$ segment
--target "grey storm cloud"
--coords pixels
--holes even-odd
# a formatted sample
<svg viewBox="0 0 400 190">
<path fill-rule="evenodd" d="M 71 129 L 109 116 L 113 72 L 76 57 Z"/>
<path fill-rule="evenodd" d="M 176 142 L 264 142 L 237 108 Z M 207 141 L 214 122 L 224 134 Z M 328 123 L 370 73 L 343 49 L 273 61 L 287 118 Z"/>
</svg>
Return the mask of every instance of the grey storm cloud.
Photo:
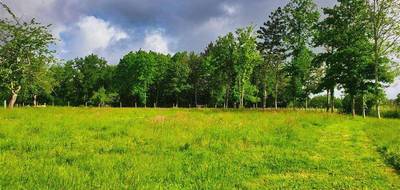
<svg viewBox="0 0 400 190">
<path fill-rule="evenodd" d="M 72 30 L 66 31 L 62 31 L 67 27 L 71 28 L 75 24 L 83 17 L 90 16 L 106 21 L 112 26 L 120 28 L 128 33 L 131 31 L 135 31 L 132 38 L 126 39 L 127 43 L 134 43 L 144 37 L 146 31 L 153 30 L 157 30 L 161 31 L 165 38 L 170 38 L 174 43 L 170 42 L 169 47 L 171 52 L 183 50 L 196 51 L 200 51 L 205 47 L 207 43 L 213 40 L 218 36 L 233 30 L 238 27 L 242 27 L 250 24 L 257 25 L 262 24 L 268 13 L 279 6 L 282 6 L 287 2 L 280 0 L 175 0 L 77 0 L 5 0 L 6 3 L 20 14 L 27 18 L 34 17 L 45 23 L 53 23 L 55 30 L 65 34 L 64 41 L 72 41 L 73 36 L 68 34 Z M 317 3 L 322 7 L 332 5 L 333 0 L 319 0 Z M 127 48 L 127 46 L 122 46 L 119 48 Z M 71 51 L 67 49 L 64 51 Z"/>
</svg>

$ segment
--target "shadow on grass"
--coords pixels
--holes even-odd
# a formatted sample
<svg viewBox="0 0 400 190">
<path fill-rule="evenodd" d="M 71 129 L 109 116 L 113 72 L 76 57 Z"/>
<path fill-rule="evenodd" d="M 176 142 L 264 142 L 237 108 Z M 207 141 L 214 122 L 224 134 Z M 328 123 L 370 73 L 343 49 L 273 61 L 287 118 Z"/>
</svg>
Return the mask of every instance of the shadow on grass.
<svg viewBox="0 0 400 190">
<path fill-rule="evenodd" d="M 381 147 L 378 147 L 377 151 L 381 154 L 385 161 L 385 163 L 394 169 L 399 176 L 400 174 L 400 153 L 398 152 L 394 152 L 390 150 L 385 146 Z"/>
</svg>

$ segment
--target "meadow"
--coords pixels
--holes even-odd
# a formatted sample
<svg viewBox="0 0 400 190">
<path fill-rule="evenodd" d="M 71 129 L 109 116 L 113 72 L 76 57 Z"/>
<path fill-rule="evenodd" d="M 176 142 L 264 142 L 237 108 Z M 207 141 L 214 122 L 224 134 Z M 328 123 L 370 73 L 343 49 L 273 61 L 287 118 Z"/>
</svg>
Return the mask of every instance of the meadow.
<svg viewBox="0 0 400 190">
<path fill-rule="evenodd" d="M 129 109 L 95 108 L 25 108 L 10 110 L 0 110 L 0 189 L 400 189 L 400 120 L 366 118 L 353 118 L 347 115 L 331 114 L 321 112 L 283 111 L 190 109 Z"/>
</svg>

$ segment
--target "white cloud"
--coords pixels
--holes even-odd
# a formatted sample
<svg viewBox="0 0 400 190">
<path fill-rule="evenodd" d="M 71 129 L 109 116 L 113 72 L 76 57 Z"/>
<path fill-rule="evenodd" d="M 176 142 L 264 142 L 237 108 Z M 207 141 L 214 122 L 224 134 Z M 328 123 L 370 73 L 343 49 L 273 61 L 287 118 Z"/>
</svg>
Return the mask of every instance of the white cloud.
<svg viewBox="0 0 400 190">
<path fill-rule="evenodd" d="M 236 26 L 235 21 L 230 17 L 220 16 L 222 17 L 212 17 L 210 18 L 206 21 L 201 24 L 197 29 L 193 31 L 192 36 L 193 34 L 195 39 L 209 39 L 213 40 L 217 39 L 218 36 L 221 36 L 226 34 L 229 32 L 233 31 Z"/>
<path fill-rule="evenodd" d="M 128 34 L 124 31 L 112 25 L 108 22 L 99 18 L 92 16 L 84 16 L 79 19 L 77 23 L 67 28 L 55 28 L 55 33 L 59 32 L 57 36 L 60 36 L 60 32 L 66 36 L 62 36 L 62 40 L 60 44 L 60 53 L 65 55 L 61 57 L 71 58 L 85 56 L 92 53 L 103 54 L 106 49 L 120 41 L 129 38 Z"/>
<path fill-rule="evenodd" d="M 225 35 L 226 33 L 231 32 L 235 30 L 235 28 L 240 27 L 240 17 L 239 19 L 240 6 L 225 3 L 220 5 L 220 9 L 222 10 L 224 14 L 219 16 L 213 17 L 211 17 L 200 25 L 193 33 L 196 35 L 200 36 L 200 38 L 206 38 L 214 40 L 219 36 L 221 35 Z"/>
<path fill-rule="evenodd" d="M 395 99 L 400 92 L 400 78 L 398 78 L 390 87 L 386 89 L 386 92 L 389 99 Z"/>
<path fill-rule="evenodd" d="M 56 25 L 58 26 L 53 26 L 51 27 L 51 31 L 54 36 L 57 40 L 61 40 L 61 34 L 67 30 L 67 27 L 63 25 Z"/>
<path fill-rule="evenodd" d="M 105 49 L 114 43 L 124 39 L 128 38 L 128 35 L 123 31 L 113 26 L 108 22 L 93 16 L 88 16 L 81 18 L 74 29 L 76 30 L 74 36 L 76 40 L 74 46 L 81 54 L 86 54 L 95 53 L 101 51 Z"/>
<path fill-rule="evenodd" d="M 238 11 L 238 6 L 226 4 L 222 4 L 222 9 L 226 15 L 232 16 L 233 15 L 237 13 Z"/>
<path fill-rule="evenodd" d="M 170 41 L 166 36 L 165 38 L 164 34 L 162 30 L 155 30 L 151 31 L 147 31 L 145 34 L 145 35 L 143 43 L 143 49 L 145 50 L 149 50 L 161 53 L 166 53 L 164 54 L 171 53 L 171 52 L 169 48 Z"/>
</svg>

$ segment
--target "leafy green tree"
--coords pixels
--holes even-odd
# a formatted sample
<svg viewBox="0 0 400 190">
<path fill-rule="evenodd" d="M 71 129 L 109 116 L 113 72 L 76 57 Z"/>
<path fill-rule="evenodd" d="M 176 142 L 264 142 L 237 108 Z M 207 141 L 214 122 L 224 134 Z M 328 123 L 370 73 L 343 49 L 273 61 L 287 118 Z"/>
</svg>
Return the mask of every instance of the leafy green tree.
<svg viewBox="0 0 400 190">
<path fill-rule="evenodd" d="M 207 88 L 207 79 L 209 76 L 209 71 L 207 66 L 203 60 L 203 56 L 199 55 L 196 54 L 192 52 L 189 56 L 189 63 L 190 69 L 189 80 L 192 92 L 194 99 L 194 104 L 196 107 L 199 103 L 199 97 L 204 96 L 205 96 Z"/>
<path fill-rule="evenodd" d="M 74 67 L 77 71 L 78 75 L 80 76 L 79 80 L 80 86 L 81 87 L 78 92 L 80 92 L 80 94 L 83 99 L 84 103 L 88 102 L 95 92 L 104 85 L 102 80 L 105 74 L 106 68 L 108 67 L 107 63 L 104 59 L 97 56 L 97 55 L 92 54 L 82 58 L 75 59 Z"/>
<path fill-rule="evenodd" d="M 286 37 L 291 55 L 295 57 L 299 50 L 303 49 L 306 45 L 307 48 L 310 47 L 315 32 L 315 27 L 320 17 L 320 14 L 317 8 L 317 6 L 313 0 L 292 0 L 284 7 L 284 15 L 287 25 L 288 25 L 287 29 L 288 31 Z"/>
<path fill-rule="evenodd" d="M 288 49 L 287 48 L 285 41 L 287 34 L 287 26 L 286 21 L 284 17 L 284 12 L 280 6 L 278 9 L 271 13 L 267 22 L 257 31 L 258 35 L 258 48 L 262 55 L 264 59 L 261 67 L 262 71 L 263 91 L 264 91 L 263 106 L 266 107 L 267 89 L 267 85 L 269 80 L 268 76 L 269 70 L 271 73 L 274 87 L 274 100 L 275 108 L 278 108 L 279 85 L 283 83 L 283 79 L 284 75 L 283 71 Z"/>
<path fill-rule="evenodd" d="M 50 69 L 53 77 L 55 86 L 52 93 L 57 104 L 61 104 L 64 105 L 68 103 L 75 105 L 80 105 L 89 103 L 94 93 L 103 87 L 108 91 L 115 91 L 113 82 L 114 77 L 115 67 L 108 65 L 104 59 L 97 56 L 97 55 L 92 54 L 82 58 L 77 58 L 62 64 L 53 65 Z"/>
<path fill-rule="evenodd" d="M 95 92 L 91 98 L 91 101 L 96 104 L 100 107 L 102 107 L 106 105 L 107 104 L 111 103 L 117 98 L 118 94 L 116 93 L 108 93 L 104 87 L 102 87 L 97 91 Z"/>
<path fill-rule="evenodd" d="M 147 52 L 140 50 L 136 52 L 131 52 L 124 56 L 121 60 L 117 67 L 116 73 L 117 77 L 120 82 L 120 88 L 122 93 L 128 93 L 133 96 L 137 98 L 144 106 L 147 106 L 147 101 L 149 94 L 150 86 L 154 83 L 156 71 L 156 60 L 155 53 Z"/>
<path fill-rule="evenodd" d="M 180 102 L 183 98 L 182 97 L 189 91 L 190 87 L 190 86 L 188 81 L 190 72 L 189 59 L 190 61 L 189 54 L 186 52 L 177 52 L 172 58 L 172 62 L 167 69 L 166 75 L 165 79 L 166 79 L 165 83 L 166 87 L 165 95 L 172 97 L 175 101 L 175 106 L 178 107 Z"/>
<path fill-rule="evenodd" d="M 260 64 L 256 65 L 254 72 L 252 76 L 252 83 L 256 86 L 258 93 L 259 104 L 260 103 L 261 103 L 261 107 L 265 109 L 269 104 L 271 102 L 269 98 L 273 92 L 274 81 L 272 80 L 274 77 L 272 70 L 270 69 L 270 65 L 266 64 L 266 63 L 263 58 L 260 63 Z"/>
<path fill-rule="evenodd" d="M 165 104 L 169 101 L 164 95 L 165 93 L 164 82 L 166 79 L 166 74 L 168 69 L 172 63 L 171 56 L 169 55 L 165 55 L 160 53 L 150 52 L 154 54 L 156 61 L 154 77 L 154 83 L 150 88 L 152 98 L 155 105 L 155 106 L 159 105 L 159 102 Z"/>
<path fill-rule="evenodd" d="M 297 107 L 297 99 L 307 99 L 309 95 L 307 83 L 309 77 L 312 69 L 311 65 L 313 58 L 313 54 L 310 48 L 315 31 L 315 27 L 319 19 L 320 15 L 316 5 L 313 0 L 291 0 L 285 7 L 284 11 L 285 11 L 286 22 L 288 25 L 288 31 L 285 40 L 287 41 L 289 53 L 291 60 L 287 63 L 286 71 L 289 81 L 287 88 L 292 101 L 293 106 Z"/>
<path fill-rule="evenodd" d="M 38 63 L 33 65 L 31 69 L 32 69 L 32 73 L 31 71 L 27 76 L 28 77 L 28 81 L 31 81 L 30 85 L 26 88 L 27 94 L 31 95 L 33 99 L 33 106 L 37 106 L 38 103 L 37 99 L 38 95 L 50 95 L 53 89 L 55 82 L 54 78 L 52 76 L 48 66 L 44 61 L 39 61 Z"/>
<path fill-rule="evenodd" d="M 339 27 L 341 27 L 337 22 L 337 18 L 335 9 L 329 8 L 325 8 L 323 11 L 325 15 L 329 15 L 316 26 L 318 29 L 313 39 L 315 46 L 326 50 L 320 53 L 314 58 L 313 63 L 313 67 L 319 68 L 323 70 L 323 75 L 318 86 L 317 91 L 318 92 L 325 90 L 327 91 L 327 99 L 326 106 L 328 112 L 331 108 L 332 113 L 334 109 L 335 96 L 334 98 L 335 90 L 336 86 L 337 87 L 340 76 L 339 65 L 337 61 L 336 63 L 335 53 L 337 50 L 337 46 L 336 48 L 338 38 L 336 38 L 336 32 L 340 31 Z"/>
<path fill-rule="evenodd" d="M 46 65 L 53 61 L 53 52 L 48 48 L 55 40 L 49 30 L 49 26 L 45 26 L 37 22 L 33 18 L 31 21 L 27 22 L 20 20 L 5 4 L 0 2 L 0 6 L 9 13 L 11 19 L 0 19 L 0 75 L 2 76 L 0 79 L 0 84 L 10 92 L 11 96 L 8 107 L 13 108 L 19 94 L 21 90 L 26 90 L 27 88 L 34 89 L 41 83 L 39 80 L 43 76 L 42 72 L 46 69 Z"/>
<path fill-rule="evenodd" d="M 74 67 L 74 63 L 73 61 L 69 61 L 64 64 L 56 64 L 51 66 L 50 70 L 52 74 L 52 76 L 55 80 L 54 88 L 52 94 L 55 98 L 54 98 L 56 102 L 55 103 L 59 105 L 64 105 L 72 101 L 73 104 L 78 105 L 80 101 L 82 103 L 81 96 L 78 96 L 78 88 L 80 83 L 79 76 L 80 76 L 76 69 Z"/>
<path fill-rule="evenodd" d="M 229 32 L 227 35 L 218 38 L 216 42 L 208 50 L 208 57 L 206 58 L 207 64 L 211 66 L 212 74 L 211 76 L 213 85 L 213 89 L 211 95 L 217 105 L 221 102 L 221 98 L 223 97 L 223 103 L 224 107 L 228 107 L 230 102 L 229 100 L 233 95 L 233 90 L 235 82 L 236 75 L 235 68 L 236 52 L 237 46 L 234 34 Z"/>
<path fill-rule="evenodd" d="M 322 95 L 320 96 L 316 96 L 310 99 L 309 106 L 309 107 L 314 108 L 324 108 L 326 106 L 326 102 L 325 101 L 326 97 Z M 342 100 L 338 98 L 334 100 L 334 107 L 340 109 L 342 109 Z"/>
<path fill-rule="evenodd" d="M 210 104 L 216 107 L 217 105 L 224 104 L 225 100 L 225 86 L 226 86 L 223 81 L 227 77 L 225 77 L 219 74 L 223 73 L 223 71 L 219 70 L 220 64 L 219 59 L 217 59 L 220 55 L 217 50 L 221 47 L 217 47 L 222 45 L 219 42 L 218 46 L 214 45 L 213 41 L 209 43 L 204 52 L 202 55 L 203 57 L 203 64 L 207 71 L 206 77 L 208 80 L 207 79 L 208 100 L 209 98 L 208 104 Z M 217 42 L 214 43 L 217 44 Z"/>
<path fill-rule="evenodd" d="M 255 37 L 253 32 L 254 30 L 252 26 L 248 26 L 250 27 L 239 29 L 236 31 L 237 39 L 237 59 L 235 62 L 234 68 L 236 73 L 237 79 L 236 78 L 237 88 L 239 92 L 239 106 L 244 107 L 245 96 L 254 101 L 251 102 L 258 102 L 254 98 L 254 92 L 256 91 L 252 84 L 250 80 L 253 73 L 254 69 L 261 61 L 261 57 L 257 49 L 256 37 Z"/>
<path fill-rule="evenodd" d="M 400 45 L 400 2 L 397 0 L 368 0 L 369 6 L 369 19 L 372 30 L 373 52 L 373 57 L 374 71 L 373 69 L 375 83 L 374 92 L 376 99 L 376 109 L 378 118 L 381 118 L 380 109 L 380 103 L 383 97 L 383 89 L 385 84 L 393 82 L 394 77 L 393 68 L 400 68 L 396 64 L 396 58 L 399 59 Z"/>
<path fill-rule="evenodd" d="M 370 74 L 371 68 L 371 53 L 372 47 L 369 39 L 370 29 L 368 21 L 368 7 L 364 0 L 340 0 L 338 5 L 330 9 L 325 9 L 330 27 L 327 34 L 335 34 L 334 38 L 324 38 L 325 42 L 335 50 L 328 56 L 329 60 L 331 71 L 335 72 L 334 76 L 338 78 L 338 82 L 340 85 L 350 97 L 352 105 L 352 112 L 354 116 L 356 114 L 355 110 L 356 96 L 364 96 L 370 88 L 372 78 Z"/>
<path fill-rule="evenodd" d="M 292 99 L 292 103 L 295 108 L 297 105 L 297 100 L 302 99 L 307 100 L 313 90 L 311 84 L 311 80 L 315 80 L 315 78 L 311 78 L 312 68 L 311 64 L 313 60 L 314 54 L 306 47 L 304 47 L 299 49 L 292 61 L 284 68 L 289 78 L 289 82 L 287 88 L 289 94 Z"/>
</svg>

